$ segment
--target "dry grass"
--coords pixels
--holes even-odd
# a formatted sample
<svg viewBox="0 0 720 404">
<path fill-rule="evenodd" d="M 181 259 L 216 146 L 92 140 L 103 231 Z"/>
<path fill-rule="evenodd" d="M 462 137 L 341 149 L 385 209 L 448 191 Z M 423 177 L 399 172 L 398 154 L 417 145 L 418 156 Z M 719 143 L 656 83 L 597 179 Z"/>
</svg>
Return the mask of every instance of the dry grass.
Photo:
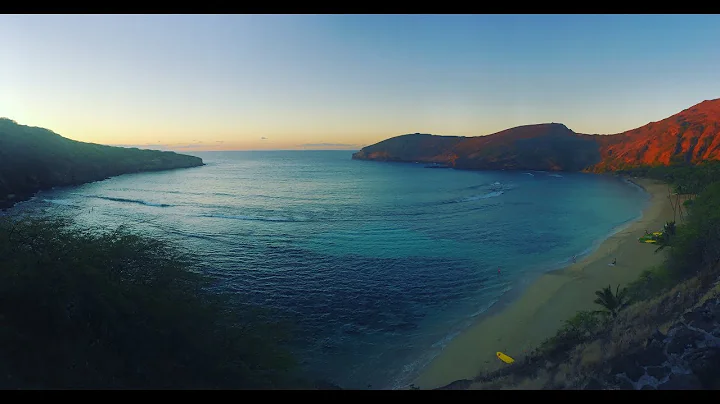
<svg viewBox="0 0 720 404">
<path fill-rule="evenodd" d="M 556 389 L 561 389 L 566 388 L 573 373 L 573 369 L 568 363 L 564 363 L 559 365 L 553 375 L 551 381 L 551 385 Z"/>
<path fill-rule="evenodd" d="M 510 386 L 514 385 L 512 376 L 501 376 L 487 382 L 476 383 L 470 386 L 470 389 L 479 390 L 493 390 L 506 389 Z"/>
<path fill-rule="evenodd" d="M 572 356 L 578 359 L 574 362 L 574 366 L 579 369 L 584 370 L 591 369 L 602 363 L 605 357 L 605 352 L 603 343 L 599 340 L 596 340 L 589 343 L 580 345 L 577 350 L 577 354 Z"/>
<path fill-rule="evenodd" d="M 718 281 L 711 285 L 709 290 L 701 297 L 696 305 L 696 306 L 700 306 L 706 302 L 707 300 L 716 298 L 720 297 L 720 281 Z"/>
<path fill-rule="evenodd" d="M 655 330 L 679 317 L 685 311 L 692 308 L 704 294 L 698 278 L 693 278 L 678 285 L 659 296 L 649 300 L 639 302 L 622 311 L 612 324 L 609 332 L 604 342 L 609 345 L 604 351 L 605 360 L 625 353 L 640 346 Z"/>
<path fill-rule="evenodd" d="M 609 362 L 620 355 L 624 355 L 644 346 L 645 341 L 658 329 L 663 332 L 686 311 L 702 303 L 709 298 L 720 296 L 720 283 L 715 283 L 709 291 L 699 278 L 692 278 L 674 287 L 670 290 L 654 298 L 635 303 L 619 313 L 617 318 L 601 331 L 595 339 L 578 345 L 569 354 L 567 360 L 559 364 L 552 364 L 542 360 L 538 365 L 539 370 L 532 375 L 526 376 L 503 377 L 490 383 L 504 389 L 577 388 L 587 379 L 601 374 Z M 482 388 L 488 388 L 489 383 L 485 383 Z"/>
</svg>

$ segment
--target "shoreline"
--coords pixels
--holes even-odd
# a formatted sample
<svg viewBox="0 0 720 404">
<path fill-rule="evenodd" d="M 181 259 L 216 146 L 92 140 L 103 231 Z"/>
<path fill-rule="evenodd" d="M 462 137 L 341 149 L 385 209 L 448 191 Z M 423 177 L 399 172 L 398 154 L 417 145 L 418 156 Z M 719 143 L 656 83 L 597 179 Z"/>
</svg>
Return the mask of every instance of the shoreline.
<svg viewBox="0 0 720 404">
<path fill-rule="evenodd" d="M 654 246 L 640 243 L 636 240 L 648 231 L 657 231 L 673 218 L 672 208 L 667 200 L 667 185 L 656 180 L 624 177 L 626 181 L 644 190 L 651 197 L 638 218 L 622 225 L 577 262 L 539 275 L 514 295 L 497 304 L 467 329 L 453 339 L 420 373 L 412 383 L 423 390 L 441 387 L 459 380 L 473 380 L 478 374 L 499 369 L 504 365 L 494 354 L 499 350 L 519 361 L 544 340 L 554 335 L 564 322 L 580 310 L 594 309 L 594 292 L 610 284 L 614 288 L 618 283 L 622 287 L 637 279 L 641 272 L 664 261 L 664 254 L 655 254 Z M 609 265 L 616 257 L 617 265 Z"/>
<path fill-rule="evenodd" d="M 85 181 L 81 181 L 73 183 L 59 184 L 52 185 L 44 188 L 39 188 L 34 190 L 29 193 L 17 194 L 13 194 L 13 200 L 0 200 L 0 212 L 7 212 L 11 209 L 20 204 L 31 200 L 37 196 L 40 192 L 61 188 L 79 187 L 79 186 L 92 183 L 104 181 L 112 178 L 130 174 L 142 174 L 147 173 L 168 171 L 194 168 L 208 165 L 201 160 L 199 165 L 182 166 L 156 169 L 151 169 L 136 171 L 131 171 L 107 176 L 103 178 L 92 179 Z"/>
</svg>

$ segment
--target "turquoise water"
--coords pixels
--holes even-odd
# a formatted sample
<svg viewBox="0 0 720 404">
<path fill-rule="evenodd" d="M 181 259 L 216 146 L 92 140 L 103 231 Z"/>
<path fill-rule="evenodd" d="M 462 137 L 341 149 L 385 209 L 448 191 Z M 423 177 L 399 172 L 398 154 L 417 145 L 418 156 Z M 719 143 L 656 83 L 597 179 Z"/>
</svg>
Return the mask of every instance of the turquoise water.
<svg viewBox="0 0 720 404">
<path fill-rule="evenodd" d="M 603 239 L 640 215 L 649 198 L 641 189 L 614 178 L 576 173 L 459 171 L 450 169 L 427 169 L 421 164 L 385 163 L 352 160 L 350 151 L 280 151 L 272 152 L 196 152 L 208 165 L 190 169 L 127 175 L 77 187 L 46 191 L 15 208 L 72 212 L 81 223 L 106 227 L 129 223 L 139 231 L 180 242 L 197 257 L 202 270 L 217 277 L 222 287 L 277 310 L 296 325 L 294 351 L 309 374 L 349 388 L 396 388 L 406 385 L 450 340 L 513 288 L 523 287 L 541 273 L 567 264 L 573 255 L 586 255 Z"/>
</svg>

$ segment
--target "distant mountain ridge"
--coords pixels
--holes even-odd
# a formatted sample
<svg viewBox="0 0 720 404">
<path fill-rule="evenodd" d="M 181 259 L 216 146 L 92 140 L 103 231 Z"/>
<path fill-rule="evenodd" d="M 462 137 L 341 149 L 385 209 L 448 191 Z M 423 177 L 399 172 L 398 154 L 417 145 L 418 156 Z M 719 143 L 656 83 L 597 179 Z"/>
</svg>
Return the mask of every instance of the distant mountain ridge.
<svg viewBox="0 0 720 404">
<path fill-rule="evenodd" d="M 394 137 L 366 147 L 353 155 L 352 159 L 406 162 L 443 163 L 462 169 L 497 169 L 520 170 L 579 171 L 599 172 L 620 170 L 645 165 L 664 165 L 682 161 L 696 163 L 703 160 L 720 159 L 720 98 L 702 102 L 661 121 L 653 122 L 639 128 L 612 135 L 592 135 L 576 133 L 562 124 L 555 123 L 520 126 L 485 136 L 467 137 L 411 134 Z"/>
<path fill-rule="evenodd" d="M 205 165 L 200 158 L 171 152 L 107 146 L 76 141 L 65 138 L 47 129 L 21 125 L 10 119 L 0 117 L 0 209 L 7 208 L 22 200 L 27 200 L 38 191 L 58 186 L 75 185 L 104 179 L 121 174 L 193 167 Z"/>
</svg>

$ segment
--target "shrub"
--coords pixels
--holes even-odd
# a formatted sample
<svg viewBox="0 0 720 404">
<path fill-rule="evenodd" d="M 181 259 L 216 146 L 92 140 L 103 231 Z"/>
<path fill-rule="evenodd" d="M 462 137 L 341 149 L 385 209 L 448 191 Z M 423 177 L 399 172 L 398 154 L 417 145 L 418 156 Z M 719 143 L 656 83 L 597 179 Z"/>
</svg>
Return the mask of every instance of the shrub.
<svg viewBox="0 0 720 404">
<path fill-rule="evenodd" d="M 652 298 L 669 289 L 676 285 L 679 280 L 678 276 L 674 273 L 668 270 L 667 266 L 663 264 L 649 269 L 642 272 L 638 278 L 627 286 L 627 294 L 629 303 L 634 303 Z"/>
<path fill-rule="evenodd" d="M 715 270 L 720 262 L 720 208 L 720 183 L 713 183 L 703 190 L 694 201 L 686 221 L 683 225 L 678 227 L 678 231 L 673 243 L 673 247 L 668 258 L 668 268 L 684 277 L 693 276 L 704 270 Z"/>
<path fill-rule="evenodd" d="M 553 360 L 559 360 L 565 356 L 574 348 L 579 344 L 589 340 L 598 332 L 605 323 L 602 314 L 596 311 L 579 311 L 571 318 L 565 321 L 564 325 L 558 331 L 556 335 L 542 342 L 534 354 Z"/>
<path fill-rule="evenodd" d="M 627 288 L 620 289 L 620 285 L 618 285 L 614 294 L 613 293 L 610 285 L 595 292 L 597 297 L 593 302 L 601 306 L 606 310 L 600 312 L 610 314 L 613 318 L 617 317 L 618 312 L 626 307 L 628 303 L 626 298 L 627 292 Z"/>
<path fill-rule="evenodd" d="M 603 324 L 603 320 L 597 311 L 579 311 L 571 318 L 565 322 L 565 327 L 577 335 L 583 338 L 588 338 L 593 336 L 598 329 Z"/>
<path fill-rule="evenodd" d="M 209 292 L 210 279 L 193 270 L 190 258 L 168 243 L 140 236 L 122 228 L 100 232 L 77 228 L 70 219 L 34 218 L 4 218 L 0 223 L 0 388 L 283 388 L 291 385 L 293 360 L 284 346 L 288 337 L 287 330 L 271 321 L 270 313 L 233 300 L 227 295 Z"/>
</svg>

